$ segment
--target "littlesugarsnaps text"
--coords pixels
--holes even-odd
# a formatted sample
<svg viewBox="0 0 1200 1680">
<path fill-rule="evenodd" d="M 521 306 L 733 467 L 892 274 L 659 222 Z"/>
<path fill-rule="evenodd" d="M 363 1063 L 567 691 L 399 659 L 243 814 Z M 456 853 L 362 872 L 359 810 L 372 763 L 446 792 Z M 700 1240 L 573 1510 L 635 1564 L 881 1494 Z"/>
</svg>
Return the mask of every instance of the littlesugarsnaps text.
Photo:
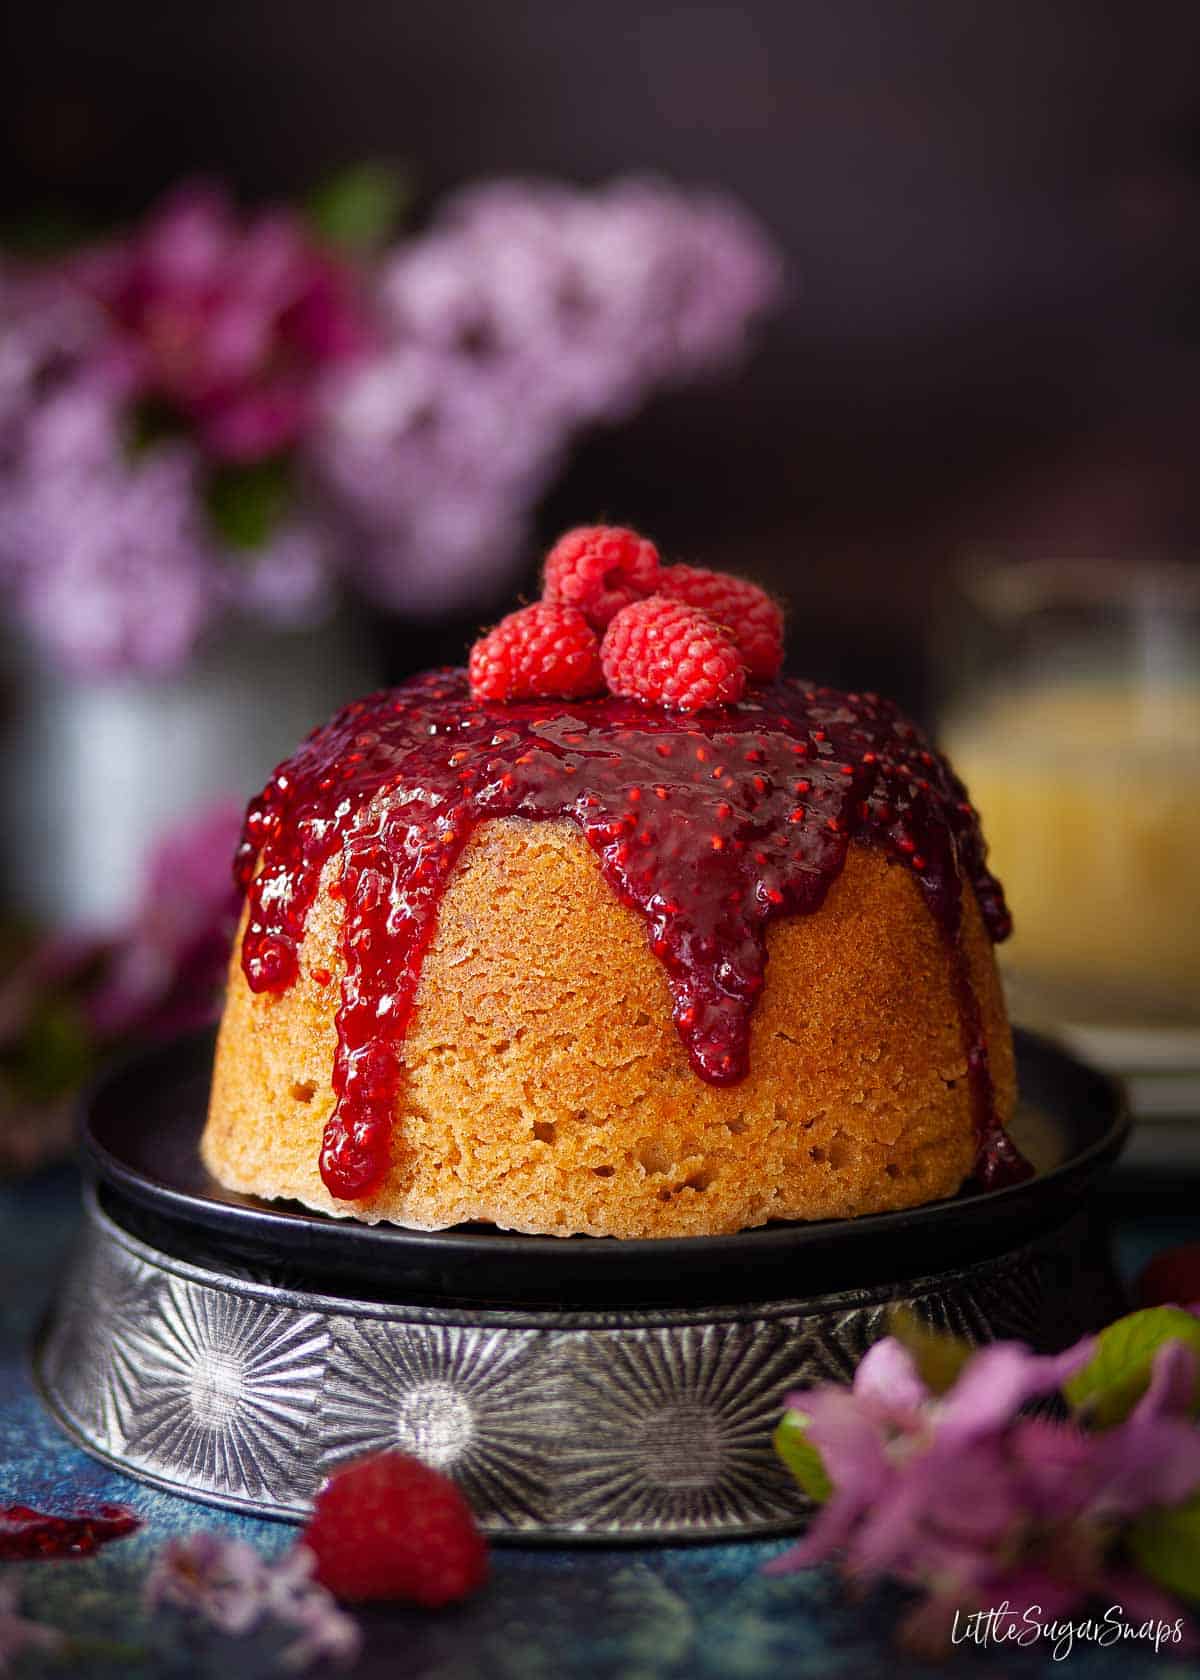
<svg viewBox="0 0 1200 1680">
<path fill-rule="evenodd" d="M 1139 1621 L 1130 1619 L 1121 1605 L 1113 1603 L 1099 1616 L 1078 1620 L 1057 1620 L 1045 1615 L 1041 1606 L 1013 1607 L 1007 1600 L 996 1607 L 968 1613 L 955 1611 L 950 1640 L 955 1647 L 967 1644 L 986 1647 L 1008 1644 L 1024 1647 L 1046 1643 L 1054 1660 L 1065 1660 L 1079 1644 L 1109 1647 L 1128 1642 L 1150 1644 L 1156 1652 L 1184 1642 L 1184 1624 L 1182 1616 L 1173 1621 L 1150 1619 Z"/>
</svg>

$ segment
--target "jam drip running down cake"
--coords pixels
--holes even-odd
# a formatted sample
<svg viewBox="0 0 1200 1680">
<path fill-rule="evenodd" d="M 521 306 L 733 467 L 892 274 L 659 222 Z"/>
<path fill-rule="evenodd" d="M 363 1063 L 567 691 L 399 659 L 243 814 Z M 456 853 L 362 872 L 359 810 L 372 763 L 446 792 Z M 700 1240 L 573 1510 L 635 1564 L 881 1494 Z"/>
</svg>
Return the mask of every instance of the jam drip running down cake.
<svg viewBox="0 0 1200 1680">
<path fill-rule="evenodd" d="M 464 672 L 443 669 L 348 706 L 282 765 L 249 810 L 236 870 L 248 897 L 219 1050 L 204 1157 L 223 1183 L 344 1213 L 428 1227 L 481 1218 L 519 1229 L 625 1235 L 734 1229 L 766 1219 L 866 1212 L 952 1193 L 968 1175 L 993 1188 L 1030 1173 L 1003 1126 L 1013 1102 L 1011 1045 L 989 946 L 1010 931 L 1001 888 L 988 870 L 978 818 L 952 768 L 888 701 L 784 679 L 747 685 L 740 700 L 681 713 L 632 697 L 481 699 Z"/>
</svg>

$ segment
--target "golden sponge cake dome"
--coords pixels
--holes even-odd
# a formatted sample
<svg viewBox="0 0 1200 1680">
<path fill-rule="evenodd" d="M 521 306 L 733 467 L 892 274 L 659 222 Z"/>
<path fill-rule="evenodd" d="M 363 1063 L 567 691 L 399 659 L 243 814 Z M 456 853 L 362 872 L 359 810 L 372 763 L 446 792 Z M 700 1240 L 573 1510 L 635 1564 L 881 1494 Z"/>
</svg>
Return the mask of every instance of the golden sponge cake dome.
<svg viewBox="0 0 1200 1680">
<path fill-rule="evenodd" d="M 247 895 L 221 1027 L 203 1155 L 210 1172 L 229 1188 L 345 1216 L 430 1230 L 476 1220 L 523 1232 L 648 1237 L 725 1233 L 779 1219 L 849 1217 L 951 1196 L 972 1175 L 991 1185 L 1029 1172 L 1004 1129 L 1015 1099 L 1012 1046 L 991 948 L 1009 926 L 972 806 L 948 764 L 888 701 L 785 679 L 745 681 L 738 699 L 682 711 L 627 695 L 484 697 L 461 671 L 437 671 L 347 707 L 281 766 L 249 811 L 238 867 Z"/>
</svg>

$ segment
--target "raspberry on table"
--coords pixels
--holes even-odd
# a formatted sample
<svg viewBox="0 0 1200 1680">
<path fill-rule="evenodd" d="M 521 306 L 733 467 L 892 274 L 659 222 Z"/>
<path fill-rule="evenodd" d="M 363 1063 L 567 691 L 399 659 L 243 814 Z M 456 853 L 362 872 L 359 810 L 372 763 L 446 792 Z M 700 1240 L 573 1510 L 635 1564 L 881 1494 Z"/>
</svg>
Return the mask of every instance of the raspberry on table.
<svg viewBox="0 0 1200 1680">
<path fill-rule="evenodd" d="M 1180 1305 L 1200 1312 L 1200 1243 L 1193 1242 L 1167 1249 L 1154 1256 L 1143 1269 L 1136 1281 L 1135 1292 L 1139 1306 Z"/>
<path fill-rule="evenodd" d="M 741 577 L 677 563 L 662 570 L 656 588 L 659 593 L 701 609 L 731 632 L 752 680 L 773 681 L 782 666 L 784 650 L 784 622 L 782 608 L 759 586 Z"/>
<path fill-rule="evenodd" d="M 317 1495 L 313 1514 L 301 1540 L 317 1557 L 316 1579 L 340 1599 L 355 1601 L 404 1599 L 433 1609 L 463 1598 L 484 1582 L 487 1572 L 487 1546 L 464 1495 L 449 1478 L 406 1453 L 391 1450 L 354 1462 L 335 1472 Z"/>
<path fill-rule="evenodd" d="M 480 700 L 507 701 L 538 698 L 582 698 L 603 691 L 604 681 L 599 658 L 599 639 L 582 612 L 571 606 L 538 602 L 505 616 L 495 628 L 475 642 L 469 656 L 469 680 L 473 697 Z"/>
<path fill-rule="evenodd" d="M 577 606 L 597 631 L 603 631 L 622 608 L 656 591 L 661 568 L 660 556 L 654 544 L 629 528 L 597 525 L 572 528 L 557 540 L 546 559 L 543 578 L 543 600 Z"/>
<path fill-rule="evenodd" d="M 602 670 L 612 693 L 687 712 L 737 701 L 744 692 L 747 672 L 733 637 L 702 610 L 657 594 L 624 608 L 611 622 L 601 645 Z"/>
</svg>

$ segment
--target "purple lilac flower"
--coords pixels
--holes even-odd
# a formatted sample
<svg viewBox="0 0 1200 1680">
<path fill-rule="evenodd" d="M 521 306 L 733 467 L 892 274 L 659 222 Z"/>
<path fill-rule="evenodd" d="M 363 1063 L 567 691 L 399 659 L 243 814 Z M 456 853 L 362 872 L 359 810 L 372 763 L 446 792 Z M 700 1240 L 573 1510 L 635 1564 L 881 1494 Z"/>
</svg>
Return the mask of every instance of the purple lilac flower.
<svg viewBox="0 0 1200 1680">
<path fill-rule="evenodd" d="M 676 381 L 728 360 L 743 347 L 747 325 L 777 298 L 781 280 L 779 259 L 752 218 L 723 197 L 682 192 L 654 180 L 619 180 L 591 193 L 548 183 L 503 180 L 468 189 L 450 200 L 430 236 L 400 250 L 380 284 L 381 305 L 400 334 L 489 364 L 510 378 L 532 404 L 567 426 L 624 416 L 660 381 Z"/>
<path fill-rule="evenodd" d="M 526 534 L 530 514 L 580 428 L 625 417 L 659 385 L 688 378 L 737 356 L 750 321 L 776 298 L 780 281 L 778 258 L 753 220 L 724 200 L 679 192 L 657 183 L 632 181 L 590 193 L 538 182 L 496 182 L 453 198 L 426 236 L 401 245 L 383 267 L 377 291 L 384 347 L 335 386 L 313 445 L 318 472 L 359 532 L 360 581 L 382 603 L 420 616 L 465 603 L 504 578 Z"/>
<path fill-rule="evenodd" d="M 276 1562 L 267 1562 L 249 1543 L 204 1532 L 169 1542 L 158 1555 L 144 1586 L 144 1604 L 149 1611 L 166 1605 L 194 1615 L 228 1636 L 242 1637 L 266 1620 L 296 1632 L 297 1636 L 280 1654 L 280 1666 L 298 1671 L 322 1659 L 350 1665 L 361 1651 L 361 1634 L 357 1624 L 338 1607 L 331 1594 L 312 1578 L 316 1560 L 303 1546 L 296 1546 Z"/>
<path fill-rule="evenodd" d="M 892 1576 L 928 1593 L 907 1631 L 924 1640 L 936 1628 L 945 1636 L 956 1608 L 987 1608 L 1004 1602 L 1035 1605 L 1052 1618 L 1098 1594 L 1132 1606 L 1134 1582 L 1110 1560 L 1119 1523 L 1150 1507 L 1178 1505 L 1200 1489 L 1200 1436 L 1188 1413 L 1197 1368 L 1194 1354 L 1179 1342 L 1167 1343 L 1156 1354 L 1150 1386 L 1123 1424 L 1098 1432 L 1021 1410 L 1028 1402 L 1053 1393 L 1092 1356 L 1090 1340 L 1055 1358 L 1039 1357 L 1017 1343 L 1000 1343 L 973 1354 L 950 1391 L 938 1398 L 924 1386 L 910 1352 L 890 1337 L 869 1350 L 850 1389 L 828 1384 L 788 1398 L 830 1475 L 834 1490 L 802 1542 L 767 1567 L 779 1573 L 838 1557 L 851 1577 Z M 1136 1601 L 1165 1612 L 1170 1600 L 1143 1581 Z"/>
<path fill-rule="evenodd" d="M 0 474 L 0 572 L 13 594 L 16 614 L 43 648 L 66 669 L 98 676 L 130 668 L 156 674 L 176 669 L 189 655 L 213 614 L 217 559 L 204 530 L 197 494 L 196 459 L 183 444 L 159 447 L 133 459 L 126 450 L 120 407 L 99 379 L 78 377 L 41 403 L 30 416 L 8 471 Z"/>
<path fill-rule="evenodd" d="M 14 428 L 26 419 L 32 407 L 86 361 L 97 358 L 105 326 L 100 311 L 59 272 L 8 265 L 0 268 L 0 462 L 11 447 Z"/>
<path fill-rule="evenodd" d="M 318 470 L 358 539 L 347 545 L 347 561 L 357 582 L 380 603 L 417 616 L 436 614 L 475 600 L 511 563 L 524 534 L 530 509 L 561 456 L 563 434 L 534 408 L 506 397 L 503 379 L 440 350 L 412 343 L 389 349 L 378 362 L 352 376 L 332 400 L 316 444 Z"/>
<path fill-rule="evenodd" d="M 109 382 L 94 371 L 76 376 L 34 407 L 11 440 L 7 463 L 0 459 L 0 584 L 8 584 L 16 615 L 51 659 L 71 674 L 94 677 L 130 671 L 167 676 L 183 666 L 220 612 L 233 609 L 275 628 L 317 623 L 330 609 L 337 540 L 328 522 L 314 515 L 290 517 L 258 548 L 231 553 L 220 547 L 207 523 L 201 497 L 202 464 L 187 442 L 176 438 L 133 455 L 128 448 L 125 407 Z"/>
<path fill-rule="evenodd" d="M 15 1583 L 0 1581 L 0 1674 L 8 1674 L 13 1660 L 32 1650 L 39 1650 L 45 1653 L 57 1653 L 62 1651 L 66 1643 L 65 1636 L 58 1630 L 23 1617 L 19 1612 L 19 1594 Z"/>
<path fill-rule="evenodd" d="M 585 417 L 618 418 L 659 380 L 674 382 L 728 361 L 743 348 L 748 324 L 775 300 L 780 286 L 780 263 L 755 222 L 729 200 L 710 195 L 681 193 L 653 180 L 616 181 L 591 199 L 577 199 L 563 217 L 561 262 L 552 297 L 552 350 L 562 354 L 573 373 L 572 396 Z M 474 189 L 459 204 L 458 215 L 492 241 L 504 238 L 513 207 L 511 190 L 501 185 Z M 624 378 L 610 372 L 607 391 L 604 370 L 613 360 L 626 366 Z"/>
<path fill-rule="evenodd" d="M 218 542 L 202 502 L 208 464 L 182 434 L 135 454 L 130 450 L 134 402 L 151 396 L 173 408 L 211 458 L 251 461 L 294 440 L 310 422 L 318 381 L 363 349 L 367 328 L 346 270 L 306 240 L 295 217 L 269 214 L 240 227 L 219 194 L 192 190 L 176 196 L 130 242 L 87 253 L 67 269 L 0 271 L 0 583 L 9 590 L 15 617 L 53 659 L 70 672 L 91 677 L 126 671 L 165 676 L 186 663 L 207 627 L 231 606 L 273 626 L 313 623 L 329 609 L 334 552 L 328 521 L 296 513 L 258 549 L 230 553 Z"/>
<path fill-rule="evenodd" d="M 243 550 L 229 560 L 223 573 L 222 603 L 270 628 L 297 629 L 320 624 L 332 611 L 335 599 L 334 582 L 338 560 L 338 536 L 315 510 L 305 510 L 305 514 L 291 517 L 256 548 Z"/>
<path fill-rule="evenodd" d="M 170 198 L 133 236 L 39 275 L 0 272 L 0 577 L 17 619 L 63 667 L 89 677 L 124 671 L 163 675 L 183 666 L 206 630 L 231 609 L 274 626 L 314 622 L 328 607 L 337 568 L 379 601 L 420 618 L 465 606 L 499 591 L 527 536 L 530 514 L 581 428 L 626 416 L 658 385 L 693 376 L 737 356 L 749 324 L 778 294 L 779 262 L 758 226 L 728 201 L 628 180 L 591 193 L 540 183 L 500 182 L 458 195 L 426 235 L 399 244 L 372 281 L 371 321 L 350 270 L 311 241 L 298 218 L 278 211 L 240 221 L 216 189 L 190 187 Z M 206 510 L 216 471 L 283 454 L 299 497 L 261 546 L 226 550 Z M 133 420 L 170 415 L 169 439 L 132 453 Z"/>
<path fill-rule="evenodd" d="M 140 395 L 162 401 L 193 427 L 206 453 L 220 460 L 250 462 L 285 449 L 300 440 L 310 423 L 316 386 L 329 368 L 361 353 L 369 341 L 369 326 L 350 269 L 310 239 L 299 216 L 275 210 L 241 222 L 219 188 L 192 185 L 172 195 L 131 238 L 86 254 L 76 266 L 81 285 L 109 311 Z"/>
</svg>

